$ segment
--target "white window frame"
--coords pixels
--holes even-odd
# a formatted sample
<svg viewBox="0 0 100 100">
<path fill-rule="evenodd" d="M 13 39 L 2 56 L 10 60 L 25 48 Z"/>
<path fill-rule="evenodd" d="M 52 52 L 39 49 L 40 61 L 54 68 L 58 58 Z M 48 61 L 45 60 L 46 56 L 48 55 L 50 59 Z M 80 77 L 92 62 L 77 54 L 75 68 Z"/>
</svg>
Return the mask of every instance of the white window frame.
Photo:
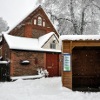
<svg viewBox="0 0 100 100">
<path fill-rule="evenodd" d="M 45 21 L 43 21 L 43 27 L 45 27 Z"/>
<path fill-rule="evenodd" d="M 37 21 L 38 20 L 34 19 L 34 25 L 36 25 Z"/>
</svg>

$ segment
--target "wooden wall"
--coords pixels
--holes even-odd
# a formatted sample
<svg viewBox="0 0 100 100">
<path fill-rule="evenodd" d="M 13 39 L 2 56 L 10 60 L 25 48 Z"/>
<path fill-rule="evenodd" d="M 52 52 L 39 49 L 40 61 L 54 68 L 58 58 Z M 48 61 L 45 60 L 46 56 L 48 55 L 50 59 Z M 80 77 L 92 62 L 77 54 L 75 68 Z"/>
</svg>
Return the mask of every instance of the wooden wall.
<svg viewBox="0 0 100 100">
<path fill-rule="evenodd" d="M 67 87 L 71 89 L 72 89 L 72 71 L 68 72 L 64 72 L 62 69 L 62 80 L 63 86 Z M 71 55 L 72 42 L 73 41 L 63 41 L 62 48 L 62 52 L 65 53 L 70 53 Z"/>
</svg>

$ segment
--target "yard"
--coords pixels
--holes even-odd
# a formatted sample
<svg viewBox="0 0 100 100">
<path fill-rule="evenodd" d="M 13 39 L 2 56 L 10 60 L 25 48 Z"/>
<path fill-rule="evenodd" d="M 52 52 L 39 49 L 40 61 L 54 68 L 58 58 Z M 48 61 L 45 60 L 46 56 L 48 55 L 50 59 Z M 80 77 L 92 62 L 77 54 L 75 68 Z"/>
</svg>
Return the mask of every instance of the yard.
<svg viewBox="0 0 100 100">
<path fill-rule="evenodd" d="M 82 92 L 74 91 L 73 93 L 73 91 L 66 88 L 62 87 L 61 81 L 61 77 L 56 77 L 52 78 L 44 78 L 32 80 L 22 80 L 20 79 L 16 81 L 12 82 L 1 82 L 0 85 L 0 100 L 100 100 L 100 92 Z"/>
</svg>

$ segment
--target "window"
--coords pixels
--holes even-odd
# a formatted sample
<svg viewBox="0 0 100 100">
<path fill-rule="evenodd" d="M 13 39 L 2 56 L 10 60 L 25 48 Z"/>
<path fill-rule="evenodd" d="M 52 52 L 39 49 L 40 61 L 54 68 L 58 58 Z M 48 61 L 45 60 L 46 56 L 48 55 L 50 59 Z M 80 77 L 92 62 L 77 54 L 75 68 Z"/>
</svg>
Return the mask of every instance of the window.
<svg viewBox="0 0 100 100">
<path fill-rule="evenodd" d="M 43 22 L 43 27 L 45 27 L 45 22 Z"/>
<path fill-rule="evenodd" d="M 55 40 L 50 44 L 50 48 L 52 49 L 56 49 L 56 45 Z"/>
<path fill-rule="evenodd" d="M 42 26 L 42 18 L 40 17 L 38 17 L 38 25 L 41 26 Z"/>
<path fill-rule="evenodd" d="M 34 25 L 36 25 L 36 19 L 34 19 Z"/>
</svg>

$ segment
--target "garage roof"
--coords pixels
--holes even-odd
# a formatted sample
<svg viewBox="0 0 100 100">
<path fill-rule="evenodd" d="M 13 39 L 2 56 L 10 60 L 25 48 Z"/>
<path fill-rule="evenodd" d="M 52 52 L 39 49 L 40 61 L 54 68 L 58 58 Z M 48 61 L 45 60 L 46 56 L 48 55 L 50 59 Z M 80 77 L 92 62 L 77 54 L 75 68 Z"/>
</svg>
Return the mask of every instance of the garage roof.
<svg viewBox="0 0 100 100">
<path fill-rule="evenodd" d="M 100 35 L 61 35 L 60 38 L 62 40 L 100 40 Z"/>
</svg>

